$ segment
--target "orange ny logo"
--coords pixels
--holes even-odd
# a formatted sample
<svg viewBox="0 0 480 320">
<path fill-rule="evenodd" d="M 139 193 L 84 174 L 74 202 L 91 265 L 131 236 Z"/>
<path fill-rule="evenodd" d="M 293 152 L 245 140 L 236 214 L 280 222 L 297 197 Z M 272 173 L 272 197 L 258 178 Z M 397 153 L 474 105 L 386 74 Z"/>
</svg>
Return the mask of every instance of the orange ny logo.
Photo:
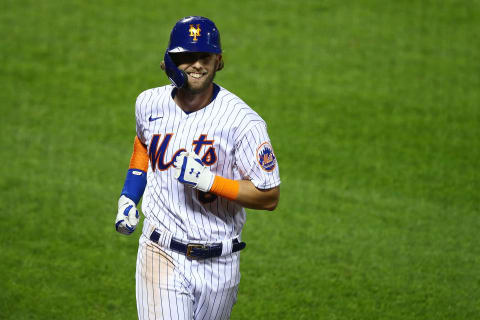
<svg viewBox="0 0 480 320">
<path fill-rule="evenodd" d="M 193 37 L 193 41 L 197 41 L 197 37 L 201 36 L 200 33 L 201 29 L 200 28 L 200 24 L 195 25 L 198 26 L 195 28 L 193 24 L 190 24 L 190 30 L 189 28 L 190 36 L 191 37 Z"/>
</svg>

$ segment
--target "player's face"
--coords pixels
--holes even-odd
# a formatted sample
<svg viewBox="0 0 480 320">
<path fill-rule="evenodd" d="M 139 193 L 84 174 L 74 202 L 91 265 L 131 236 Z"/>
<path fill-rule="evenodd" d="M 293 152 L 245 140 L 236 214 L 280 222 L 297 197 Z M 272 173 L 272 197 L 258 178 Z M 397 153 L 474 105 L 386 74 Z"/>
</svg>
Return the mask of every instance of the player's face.
<svg viewBox="0 0 480 320">
<path fill-rule="evenodd" d="M 199 93 L 204 91 L 209 88 L 212 83 L 216 73 L 221 57 L 220 55 L 210 53 L 194 52 L 186 52 L 184 53 L 175 53 L 172 58 L 180 70 L 184 70 L 188 77 L 187 89 L 195 93 Z"/>
</svg>

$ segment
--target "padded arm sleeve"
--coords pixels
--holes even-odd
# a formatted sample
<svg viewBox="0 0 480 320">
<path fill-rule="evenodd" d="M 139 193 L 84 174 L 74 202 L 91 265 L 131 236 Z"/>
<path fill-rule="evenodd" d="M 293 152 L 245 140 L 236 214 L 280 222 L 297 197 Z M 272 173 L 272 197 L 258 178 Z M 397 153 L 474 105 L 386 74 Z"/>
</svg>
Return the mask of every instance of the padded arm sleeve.
<svg viewBox="0 0 480 320">
<path fill-rule="evenodd" d="M 121 195 L 124 195 L 132 200 L 137 204 L 140 200 L 144 192 L 146 186 L 147 180 L 148 160 L 149 162 L 147 147 L 143 144 L 136 135 L 134 142 L 134 146 L 133 151 L 130 162 L 129 169 L 127 173 L 123 189 L 122 190 Z"/>
</svg>

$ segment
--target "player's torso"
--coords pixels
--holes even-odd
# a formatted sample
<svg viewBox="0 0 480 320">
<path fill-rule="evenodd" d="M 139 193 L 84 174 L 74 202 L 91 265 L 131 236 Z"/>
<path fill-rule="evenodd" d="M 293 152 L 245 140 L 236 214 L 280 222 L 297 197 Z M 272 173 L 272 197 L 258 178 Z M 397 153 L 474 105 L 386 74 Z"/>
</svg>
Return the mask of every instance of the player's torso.
<svg viewBox="0 0 480 320">
<path fill-rule="evenodd" d="M 184 151 L 196 153 L 210 170 L 227 178 L 232 178 L 233 156 L 235 145 L 234 137 L 235 123 L 235 115 L 227 105 L 222 103 L 222 99 L 217 99 L 201 110 L 188 114 L 175 104 L 169 93 L 167 92 L 158 97 L 151 105 L 150 111 L 146 111 L 144 118 L 144 136 L 147 144 L 152 172 L 159 172 L 171 169 L 175 158 L 180 152 Z"/>
<path fill-rule="evenodd" d="M 154 95 L 142 110 L 141 118 L 143 130 L 142 134 L 147 145 L 149 154 L 149 164 L 147 190 L 144 199 L 144 214 L 157 224 L 175 233 L 192 238 L 205 239 L 209 240 L 234 236 L 238 233 L 244 220 L 244 212 L 241 207 L 225 199 L 202 193 L 178 183 L 174 177 L 175 171 L 173 165 L 176 156 L 183 151 L 196 153 L 207 167 L 214 173 L 230 179 L 238 178 L 235 168 L 234 160 L 235 144 L 234 136 L 236 128 L 235 114 L 220 94 L 213 102 L 201 110 L 188 114 L 175 104 L 171 95 L 171 90 L 166 90 L 158 95 Z"/>
</svg>

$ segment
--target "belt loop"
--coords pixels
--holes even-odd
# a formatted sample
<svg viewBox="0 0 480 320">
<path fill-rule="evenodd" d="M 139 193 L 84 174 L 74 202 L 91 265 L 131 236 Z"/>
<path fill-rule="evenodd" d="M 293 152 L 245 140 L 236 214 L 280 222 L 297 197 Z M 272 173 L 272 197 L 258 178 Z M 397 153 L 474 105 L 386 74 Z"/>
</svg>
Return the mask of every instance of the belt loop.
<svg viewBox="0 0 480 320">
<path fill-rule="evenodd" d="M 173 235 L 172 233 L 165 230 L 159 231 L 158 232 L 155 228 L 152 232 L 157 232 L 159 235 L 158 244 L 162 247 L 167 248 L 169 249 L 170 247 Z"/>
<path fill-rule="evenodd" d="M 160 245 L 164 247 L 165 248 L 170 248 L 171 241 L 173 236 L 173 234 L 169 232 L 164 230 L 163 232 L 162 230 L 159 241 Z"/>
<path fill-rule="evenodd" d="M 147 234 L 149 238 L 156 229 L 154 225 L 150 223 L 148 219 L 144 219 L 143 232 L 146 236 Z"/>
<path fill-rule="evenodd" d="M 228 255 L 232 253 L 233 246 L 233 242 L 232 239 L 222 240 L 222 251 L 221 256 Z"/>
</svg>

